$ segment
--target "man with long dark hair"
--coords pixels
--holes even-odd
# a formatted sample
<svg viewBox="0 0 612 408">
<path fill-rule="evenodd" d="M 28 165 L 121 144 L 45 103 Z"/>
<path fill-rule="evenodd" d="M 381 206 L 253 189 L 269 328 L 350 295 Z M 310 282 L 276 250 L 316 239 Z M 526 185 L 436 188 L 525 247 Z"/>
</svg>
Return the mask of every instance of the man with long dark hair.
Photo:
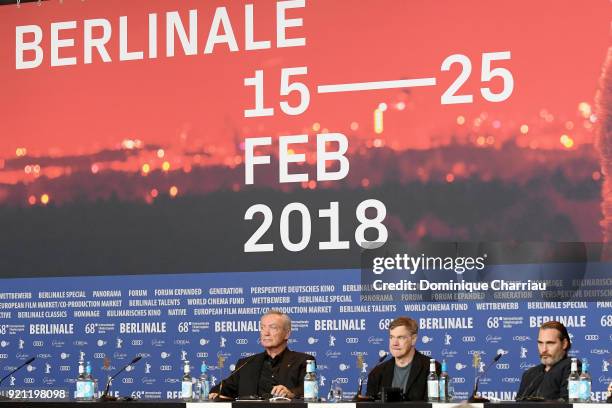
<svg viewBox="0 0 612 408">
<path fill-rule="evenodd" d="M 562 323 L 555 321 L 548 321 L 541 325 L 538 334 L 538 348 L 541 364 L 531 368 L 523 374 L 516 400 L 551 400 L 568 399 L 568 379 L 571 369 L 571 360 L 567 354 L 571 347 L 571 341 L 567 329 Z"/>
</svg>

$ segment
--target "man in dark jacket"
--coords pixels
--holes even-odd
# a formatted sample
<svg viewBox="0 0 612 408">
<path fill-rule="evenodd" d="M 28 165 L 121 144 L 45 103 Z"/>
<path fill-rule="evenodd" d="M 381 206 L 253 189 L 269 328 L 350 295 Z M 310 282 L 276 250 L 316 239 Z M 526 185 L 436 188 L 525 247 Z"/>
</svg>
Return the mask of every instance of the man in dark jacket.
<svg viewBox="0 0 612 408">
<path fill-rule="evenodd" d="M 571 341 L 567 330 L 562 323 L 555 321 L 549 321 L 540 326 L 538 337 L 538 350 L 541 360 L 541 364 L 529 369 L 523 374 L 516 399 L 520 401 L 527 400 L 568 400 L 568 379 L 571 369 L 571 359 L 566 355 L 571 347 Z"/>
<path fill-rule="evenodd" d="M 266 398 L 275 397 L 300 398 L 303 394 L 303 381 L 306 371 L 306 361 L 315 359 L 309 355 L 289 350 L 287 344 L 291 331 L 291 319 L 285 314 L 276 310 L 271 310 L 262 316 L 260 323 L 260 343 L 265 348 L 264 352 L 238 360 L 232 373 L 211 390 L 209 397 L 213 399 L 231 399 L 242 397 L 258 396 Z"/>
<path fill-rule="evenodd" d="M 416 350 L 415 346 L 418 336 L 418 326 L 416 320 L 406 317 L 398 317 L 389 324 L 389 349 L 392 359 L 374 368 L 368 376 L 367 395 L 372 398 L 379 399 L 383 387 L 396 387 L 403 390 L 403 399 L 407 401 L 425 401 L 427 397 L 427 377 L 429 373 L 430 359 Z M 440 373 L 439 364 L 436 364 L 436 372 Z"/>
</svg>

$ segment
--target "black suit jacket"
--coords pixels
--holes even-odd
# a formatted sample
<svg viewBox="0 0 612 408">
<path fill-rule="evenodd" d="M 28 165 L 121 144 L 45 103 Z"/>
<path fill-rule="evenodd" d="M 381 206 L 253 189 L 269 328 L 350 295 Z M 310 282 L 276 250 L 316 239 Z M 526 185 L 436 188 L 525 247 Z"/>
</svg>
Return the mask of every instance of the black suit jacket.
<svg viewBox="0 0 612 408">
<path fill-rule="evenodd" d="M 568 401 L 568 378 L 571 371 L 571 359 L 567 356 L 558 362 L 547 372 L 543 371 L 545 366 L 541 364 L 533 367 L 524 372 L 520 384 L 516 399 L 519 400 L 529 396 L 542 398 L 546 400 L 557 400 L 561 398 Z M 578 361 L 578 369 L 580 370 L 581 365 Z"/>
<path fill-rule="evenodd" d="M 412 363 L 404 391 L 403 396 L 404 400 L 409 401 L 427 401 L 427 377 L 429 373 L 429 366 L 430 358 L 416 351 Z M 371 397 L 376 399 L 380 399 L 380 393 L 383 387 L 391 387 L 394 374 L 395 358 L 392 359 L 374 368 L 369 374 L 366 394 Z M 440 364 L 436 361 L 436 369 L 438 376 L 440 373 Z"/>
<path fill-rule="evenodd" d="M 211 389 L 211 393 L 217 393 L 234 398 L 253 395 L 258 395 L 258 388 L 259 380 L 266 352 L 263 352 L 238 360 L 235 371 L 217 385 Z M 303 395 L 303 382 L 306 371 L 306 360 L 316 360 L 311 356 L 307 354 L 293 351 L 286 349 L 279 364 L 280 364 L 277 381 L 279 385 L 284 385 L 295 394 L 296 398 L 301 398 Z"/>
</svg>

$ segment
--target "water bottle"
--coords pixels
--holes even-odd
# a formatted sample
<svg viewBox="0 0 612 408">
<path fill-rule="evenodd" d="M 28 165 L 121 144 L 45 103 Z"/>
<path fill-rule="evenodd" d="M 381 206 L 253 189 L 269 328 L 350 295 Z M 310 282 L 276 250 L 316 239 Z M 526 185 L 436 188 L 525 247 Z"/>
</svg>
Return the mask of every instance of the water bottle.
<svg viewBox="0 0 612 408">
<path fill-rule="evenodd" d="M 588 371 L 589 367 L 588 363 L 586 359 L 584 359 L 582 365 L 582 372 L 579 377 L 579 402 L 591 402 L 591 377 Z"/>
<path fill-rule="evenodd" d="M 435 359 L 430 359 L 430 372 L 427 378 L 427 392 L 428 402 L 439 402 L 440 398 L 439 397 L 439 380 L 436 371 Z"/>
<path fill-rule="evenodd" d="M 184 360 L 184 374 L 182 378 L 181 385 L 181 398 L 186 401 L 192 400 L 193 396 L 193 382 L 192 377 L 190 374 L 190 368 L 188 360 Z"/>
<path fill-rule="evenodd" d="M 447 372 L 447 364 L 444 359 L 441 366 L 441 374 L 439 378 L 439 402 L 449 402 L 450 400 L 449 388 L 450 378 Z"/>
<path fill-rule="evenodd" d="M 92 375 L 92 367 L 90 361 L 87 361 L 85 369 L 85 387 L 83 391 L 83 400 L 89 401 L 93 401 L 95 396 L 95 381 Z"/>
<path fill-rule="evenodd" d="M 316 373 L 316 366 L 314 360 L 307 360 L 306 374 L 304 378 L 304 402 L 318 402 L 318 381 Z"/>
<path fill-rule="evenodd" d="M 85 400 L 85 392 L 87 385 L 85 370 L 85 362 L 81 359 L 78 363 L 78 376 L 76 380 L 76 387 L 75 398 L 77 401 L 81 401 Z"/>
<path fill-rule="evenodd" d="M 572 357 L 571 362 L 571 372 L 568 378 L 568 398 L 570 403 L 574 403 L 579 402 L 579 398 L 580 380 L 577 367 L 577 359 Z"/>
<path fill-rule="evenodd" d="M 210 393 L 211 386 L 209 378 L 207 373 L 208 368 L 204 361 L 201 366 L 201 374 L 198 380 L 199 401 L 207 401 Z"/>
</svg>

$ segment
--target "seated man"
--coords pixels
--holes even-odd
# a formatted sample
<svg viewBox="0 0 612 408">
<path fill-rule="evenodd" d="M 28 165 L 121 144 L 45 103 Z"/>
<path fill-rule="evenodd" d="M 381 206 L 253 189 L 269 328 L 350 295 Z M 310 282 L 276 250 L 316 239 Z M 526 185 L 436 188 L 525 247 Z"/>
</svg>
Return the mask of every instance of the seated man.
<svg viewBox="0 0 612 408">
<path fill-rule="evenodd" d="M 216 386 L 212 388 L 208 398 L 214 399 L 218 397 L 230 399 L 239 397 L 256 396 L 267 398 L 274 396 L 290 398 L 300 398 L 303 393 L 303 381 L 306 371 L 306 361 L 315 359 L 309 355 L 289 350 L 287 344 L 291 331 L 291 321 L 288 315 L 278 311 L 270 310 L 261 317 L 260 326 L 260 342 L 266 351 L 238 360 L 234 371 Z"/>
<path fill-rule="evenodd" d="M 368 376 L 367 391 L 367 396 L 378 400 L 383 387 L 397 387 L 403 389 L 403 399 L 407 401 L 427 401 L 427 377 L 429 373 L 429 366 L 430 358 L 417 351 L 414 347 L 417 341 L 418 327 L 416 320 L 406 317 L 398 317 L 389 324 L 389 349 L 392 359 L 375 367 Z M 440 374 L 439 364 L 436 362 L 436 372 Z"/>
<path fill-rule="evenodd" d="M 566 328 L 562 323 L 555 321 L 549 321 L 540 326 L 537 343 L 541 364 L 529 369 L 523 374 L 516 399 L 519 401 L 533 399 L 538 400 L 556 400 L 561 399 L 568 400 L 568 379 L 571 369 L 571 359 L 566 355 L 572 345 Z"/>
</svg>

